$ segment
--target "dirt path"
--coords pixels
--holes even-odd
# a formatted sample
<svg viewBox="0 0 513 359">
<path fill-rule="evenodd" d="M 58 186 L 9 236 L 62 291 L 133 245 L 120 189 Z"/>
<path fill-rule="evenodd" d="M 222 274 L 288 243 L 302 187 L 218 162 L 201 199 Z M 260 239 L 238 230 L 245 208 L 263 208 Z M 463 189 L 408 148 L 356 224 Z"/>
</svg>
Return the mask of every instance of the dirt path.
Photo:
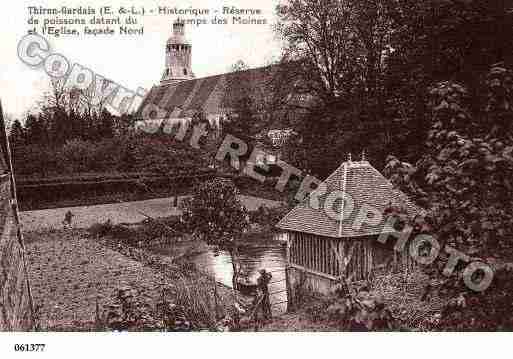
<svg viewBox="0 0 513 359">
<path fill-rule="evenodd" d="M 66 212 L 70 211 L 75 215 L 73 219 L 73 226 L 76 228 L 87 228 L 96 223 L 100 222 L 104 222 L 109 219 L 114 223 L 136 223 L 145 219 L 146 215 L 154 218 L 180 215 L 180 210 L 173 206 L 173 197 L 141 201 L 127 202 L 111 204 L 51 209 L 20 212 L 24 231 L 36 231 L 63 228 L 62 222 Z M 260 206 L 275 207 L 281 204 L 277 201 L 248 196 L 240 194 L 239 198 L 245 207 L 250 211 L 255 210 Z M 186 197 L 179 197 L 180 202 Z"/>
</svg>

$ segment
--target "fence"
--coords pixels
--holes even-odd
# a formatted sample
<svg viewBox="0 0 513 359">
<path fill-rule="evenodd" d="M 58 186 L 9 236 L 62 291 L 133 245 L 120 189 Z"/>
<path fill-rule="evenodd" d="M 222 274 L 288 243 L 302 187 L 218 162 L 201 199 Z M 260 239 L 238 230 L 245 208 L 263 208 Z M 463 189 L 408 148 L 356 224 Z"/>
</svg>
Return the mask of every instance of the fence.
<svg viewBox="0 0 513 359">
<path fill-rule="evenodd" d="M 19 221 L 16 194 L 16 188 L 12 168 L 10 153 L 1 104 L 0 104 L 0 233 L 0 331 L 28 331 L 34 327 L 33 307 L 25 259 L 25 250 Z"/>
</svg>

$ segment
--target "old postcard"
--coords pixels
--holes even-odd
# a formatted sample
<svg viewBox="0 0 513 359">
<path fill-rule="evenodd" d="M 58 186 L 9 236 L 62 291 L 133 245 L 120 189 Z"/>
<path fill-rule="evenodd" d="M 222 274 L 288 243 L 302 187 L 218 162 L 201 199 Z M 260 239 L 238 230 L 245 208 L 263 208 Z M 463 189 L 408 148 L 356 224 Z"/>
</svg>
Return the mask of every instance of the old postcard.
<svg viewBox="0 0 513 359">
<path fill-rule="evenodd" d="M 8 358 L 31 352 L 58 358 L 62 355 L 163 355 L 173 349 L 184 355 L 215 355 L 213 348 L 228 351 L 221 356 L 328 355 L 342 345 L 351 354 L 379 355 L 392 344 L 371 333 L 354 337 L 353 332 L 402 332 L 400 345 L 416 338 L 416 332 L 492 332 L 513 330 L 513 1 L 497 0 L 235 0 L 231 1 L 85 0 L 25 0 L 3 4 L 0 25 L 0 201 L 0 329 Z M 484 345 L 476 352 L 471 334 L 461 347 L 473 354 L 491 353 Z M 283 332 L 308 332 L 309 336 L 285 336 Z M 76 347 L 79 340 L 96 344 Z M 267 352 L 272 345 L 284 352 Z"/>
</svg>

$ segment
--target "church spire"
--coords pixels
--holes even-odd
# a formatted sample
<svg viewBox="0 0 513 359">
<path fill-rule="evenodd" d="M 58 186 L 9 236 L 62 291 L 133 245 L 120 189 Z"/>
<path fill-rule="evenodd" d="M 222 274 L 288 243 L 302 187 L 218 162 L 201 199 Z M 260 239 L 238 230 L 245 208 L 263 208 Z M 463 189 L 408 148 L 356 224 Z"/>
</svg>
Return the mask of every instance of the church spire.
<svg viewBox="0 0 513 359">
<path fill-rule="evenodd" d="M 185 29 L 185 23 L 179 19 L 173 22 L 172 31 L 172 36 L 166 41 L 165 56 L 165 68 L 162 76 L 161 83 L 164 84 L 174 83 L 187 80 L 193 79 L 194 75 L 191 67 L 192 43 L 187 39 Z"/>
</svg>

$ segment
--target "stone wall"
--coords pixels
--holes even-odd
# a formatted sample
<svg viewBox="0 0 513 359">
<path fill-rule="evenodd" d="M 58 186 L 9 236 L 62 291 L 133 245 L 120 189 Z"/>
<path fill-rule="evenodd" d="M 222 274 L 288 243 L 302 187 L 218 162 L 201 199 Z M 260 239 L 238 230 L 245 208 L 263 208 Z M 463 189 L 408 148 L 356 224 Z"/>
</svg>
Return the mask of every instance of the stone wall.
<svg viewBox="0 0 513 359">
<path fill-rule="evenodd" d="M 18 221 L 16 202 L 13 201 L 14 193 L 12 189 L 11 176 L 9 172 L 9 165 L 7 151 L 1 105 L 0 107 L 0 231 L 0 331 L 27 331 L 33 328 L 33 310 L 25 260 L 25 251 Z"/>
</svg>

